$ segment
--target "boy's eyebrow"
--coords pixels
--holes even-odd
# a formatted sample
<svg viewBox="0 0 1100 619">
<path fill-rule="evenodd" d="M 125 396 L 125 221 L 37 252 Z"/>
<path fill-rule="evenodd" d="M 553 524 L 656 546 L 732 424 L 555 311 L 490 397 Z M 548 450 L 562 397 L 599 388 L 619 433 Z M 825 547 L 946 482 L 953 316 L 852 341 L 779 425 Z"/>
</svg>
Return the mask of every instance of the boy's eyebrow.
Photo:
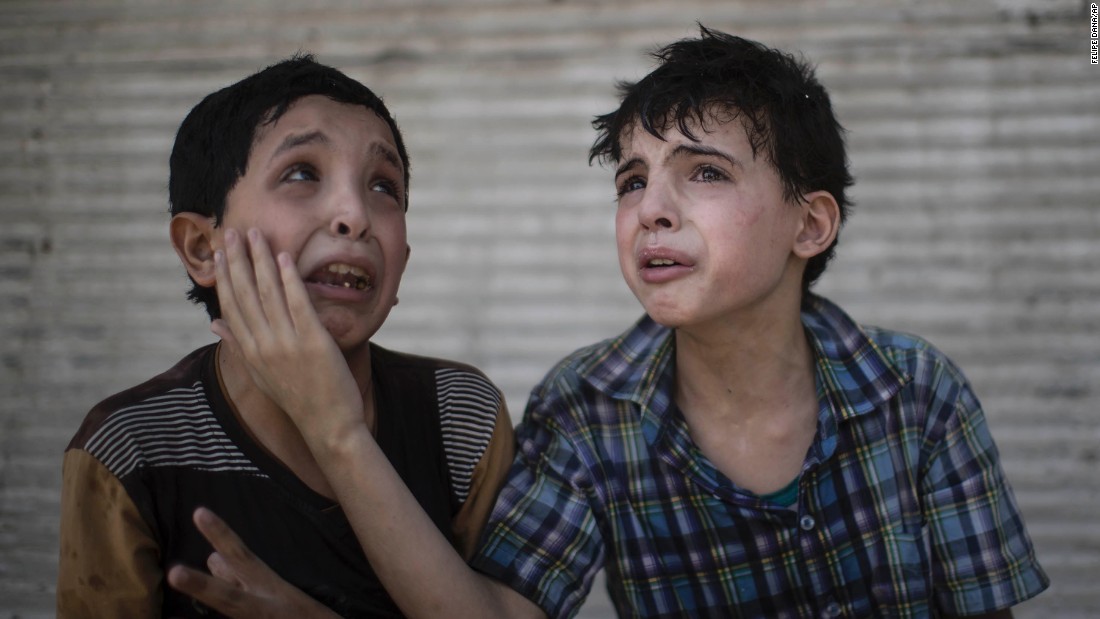
<svg viewBox="0 0 1100 619">
<path fill-rule="evenodd" d="M 302 134 L 294 134 L 288 135 L 273 153 L 271 159 L 275 158 L 285 152 L 306 144 L 314 143 L 327 144 L 329 140 L 323 131 L 317 130 Z M 399 170 L 403 171 L 404 167 L 400 158 L 394 151 L 385 144 L 380 142 L 376 142 L 371 144 L 368 150 L 369 154 L 380 156 Z"/>
<path fill-rule="evenodd" d="M 639 165 L 643 163 L 640 158 L 632 158 L 623 163 L 616 169 L 614 177 L 618 178 L 617 177 L 634 166 Z"/>
<path fill-rule="evenodd" d="M 375 142 L 371 144 L 368 152 L 373 155 L 380 156 L 400 171 L 404 172 L 404 167 L 401 160 L 397 154 L 383 142 Z"/>
<path fill-rule="evenodd" d="M 292 134 L 287 136 L 275 150 L 272 155 L 271 160 L 285 152 L 303 145 L 316 142 L 323 144 L 329 142 L 327 137 L 322 131 L 317 130 L 302 134 Z"/>
<path fill-rule="evenodd" d="M 737 167 L 742 167 L 741 162 L 737 158 L 711 146 L 692 143 L 694 144 L 680 144 L 671 152 L 665 157 L 665 164 L 678 157 L 694 155 L 713 156 L 726 160 L 731 165 Z M 640 158 L 632 158 L 621 164 L 615 171 L 615 178 L 623 173 L 637 165 L 645 164 Z"/>
<path fill-rule="evenodd" d="M 676 157 L 691 155 L 715 156 L 725 160 L 735 167 L 742 167 L 741 163 L 737 158 L 711 146 L 701 144 L 694 143 L 690 144 L 679 144 L 665 159 L 666 164 Z"/>
</svg>

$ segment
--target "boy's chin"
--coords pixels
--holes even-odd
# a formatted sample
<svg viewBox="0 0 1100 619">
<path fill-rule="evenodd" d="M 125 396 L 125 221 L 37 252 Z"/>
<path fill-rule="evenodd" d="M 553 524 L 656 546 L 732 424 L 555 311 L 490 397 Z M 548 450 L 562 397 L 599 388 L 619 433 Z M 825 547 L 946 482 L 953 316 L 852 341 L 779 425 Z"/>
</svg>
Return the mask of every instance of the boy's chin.
<svg viewBox="0 0 1100 619">
<path fill-rule="evenodd" d="M 352 352 L 361 348 L 368 343 L 373 331 L 368 329 L 362 317 L 357 317 L 346 314 L 329 315 L 321 315 L 321 323 L 332 337 L 340 350 L 345 353 Z"/>
<path fill-rule="evenodd" d="M 643 309 L 650 318 L 663 326 L 671 328 L 677 328 L 690 318 L 690 311 L 683 307 L 681 303 L 674 299 L 647 297 L 636 295 Z"/>
</svg>

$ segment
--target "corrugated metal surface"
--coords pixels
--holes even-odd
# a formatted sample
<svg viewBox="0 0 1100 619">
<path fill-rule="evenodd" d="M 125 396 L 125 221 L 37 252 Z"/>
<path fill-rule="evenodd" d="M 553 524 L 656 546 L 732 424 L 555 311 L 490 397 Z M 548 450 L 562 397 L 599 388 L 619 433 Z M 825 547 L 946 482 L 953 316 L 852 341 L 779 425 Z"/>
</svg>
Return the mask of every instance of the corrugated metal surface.
<svg viewBox="0 0 1100 619">
<path fill-rule="evenodd" d="M 409 232 L 414 250 L 398 308 L 378 339 L 396 348 L 464 359 L 480 366 L 503 387 L 517 417 L 530 388 L 555 359 L 578 346 L 618 332 L 639 313 L 618 275 L 613 243 L 611 173 L 585 164 L 592 115 L 613 107 L 613 79 L 641 77 L 651 66 L 643 51 L 693 32 L 695 20 L 806 54 L 815 60 L 849 134 L 858 208 L 821 288 L 863 321 L 919 332 L 941 346 L 966 369 L 983 400 L 1042 560 L 1054 581 L 1051 592 L 1017 610 L 1020 617 L 1083 617 L 1100 613 L 1100 528 L 1092 517 L 1100 506 L 1100 423 L 1094 410 L 1100 382 L 1100 73 L 1089 61 L 1087 2 L 1062 0 L 760 2 L 558 1 L 188 2 L 6 1 L 0 4 L 0 495 L 0 617 L 52 616 L 60 453 L 85 411 L 99 399 L 166 367 L 209 336 L 203 313 L 184 300 L 186 278 L 167 242 L 167 154 L 180 119 L 204 94 L 298 50 L 310 50 L 383 93 L 405 131 L 414 164 Z M 596 597 L 584 613 L 605 616 L 606 600 Z"/>
</svg>

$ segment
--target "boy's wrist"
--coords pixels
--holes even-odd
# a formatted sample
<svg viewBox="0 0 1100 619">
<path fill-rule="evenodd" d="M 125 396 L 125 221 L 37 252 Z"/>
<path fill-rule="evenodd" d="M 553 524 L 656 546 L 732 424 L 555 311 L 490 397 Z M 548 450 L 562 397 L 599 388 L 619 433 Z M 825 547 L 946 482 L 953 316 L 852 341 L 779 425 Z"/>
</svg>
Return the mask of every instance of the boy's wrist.
<svg viewBox="0 0 1100 619">
<path fill-rule="evenodd" d="M 367 424 L 359 415 L 359 421 L 341 426 L 331 426 L 328 430 L 312 432 L 305 437 L 308 445 L 315 458 L 322 467 L 327 463 L 342 465 L 346 464 L 355 458 L 357 454 L 361 455 L 373 448 L 378 447 Z"/>
</svg>

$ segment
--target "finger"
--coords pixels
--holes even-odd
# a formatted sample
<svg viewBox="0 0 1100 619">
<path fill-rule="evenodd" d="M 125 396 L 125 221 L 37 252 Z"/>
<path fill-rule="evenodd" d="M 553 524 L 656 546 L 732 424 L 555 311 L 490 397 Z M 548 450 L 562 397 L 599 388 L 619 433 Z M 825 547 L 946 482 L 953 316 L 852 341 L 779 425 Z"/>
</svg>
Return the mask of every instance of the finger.
<svg viewBox="0 0 1100 619">
<path fill-rule="evenodd" d="M 229 617 L 284 617 L 299 619 L 303 617 L 338 618 L 332 611 L 280 577 L 252 552 L 223 520 L 207 508 L 198 507 L 193 514 L 193 519 L 202 534 L 214 547 L 216 552 L 208 558 L 208 566 L 214 577 L 183 566 L 175 566 L 169 571 L 168 580 L 170 585 Z"/>
<path fill-rule="evenodd" d="M 222 580 L 242 588 L 246 588 L 246 584 L 241 579 L 221 554 L 214 552 L 207 559 L 207 567 L 212 575 Z"/>
<path fill-rule="evenodd" d="M 189 594 L 219 611 L 231 616 L 240 609 L 248 611 L 248 617 L 288 617 L 294 619 L 305 617 L 338 618 L 336 614 L 296 587 L 283 579 L 252 552 L 224 521 L 210 510 L 202 507 L 195 509 L 192 520 L 216 550 L 208 557 L 207 565 L 214 577 L 185 568 L 178 574 L 187 590 L 173 584 L 174 587 Z"/>
<path fill-rule="evenodd" d="M 259 297 L 265 317 L 274 331 L 292 335 L 293 325 L 290 318 L 283 284 L 269 247 L 261 232 L 254 228 L 248 230 L 249 250 Z"/>
<path fill-rule="evenodd" d="M 256 287 L 254 267 L 244 240 L 236 230 L 227 230 L 225 235 L 226 257 L 235 300 L 239 310 L 239 317 L 247 327 L 253 341 L 257 343 L 269 340 L 270 328 L 262 307 Z M 246 345 L 245 350 L 248 351 L 247 342 L 234 321 L 230 318 L 230 325 L 240 341 Z"/>
<path fill-rule="evenodd" d="M 285 291 L 289 314 L 298 333 L 323 328 L 303 282 L 292 260 L 288 254 L 283 251 L 277 258 L 280 277 Z"/>
<path fill-rule="evenodd" d="M 169 585 L 180 592 L 229 617 L 247 617 L 249 612 L 261 600 L 234 585 L 197 570 L 177 564 L 169 569 L 166 578 Z"/>
<path fill-rule="evenodd" d="M 227 523 L 207 508 L 199 507 L 194 511 L 193 518 L 197 527 L 214 548 L 215 552 L 208 558 L 208 566 L 214 574 L 236 582 L 248 589 L 268 583 L 276 574 L 265 562 L 254 554 Z"/>
<path fill-rule="evenodd" d="M 198 507 L 193 514 L 193 520 L 196 526 L 203 535 L 211 544 L 216 552 L 235 563 L 254 560 L 253 554 L 236 533 L 219 517 L 212 511 L 204 507 Z"/>
<path fill-rule="evenodd" d="M 251 342 L 253 339 L 247 323 L 243 320 L 236 296 L 236 282 L 234 282 L 229 270 L 229 266 L 225 250 L 221 249 L 215 251 L 215 283 L 222 319 L 231 329 L 237 343 Z M 228 229 L 225 234 L 227 247 L 235 242 L 236 232 Z"/>
</svg>

